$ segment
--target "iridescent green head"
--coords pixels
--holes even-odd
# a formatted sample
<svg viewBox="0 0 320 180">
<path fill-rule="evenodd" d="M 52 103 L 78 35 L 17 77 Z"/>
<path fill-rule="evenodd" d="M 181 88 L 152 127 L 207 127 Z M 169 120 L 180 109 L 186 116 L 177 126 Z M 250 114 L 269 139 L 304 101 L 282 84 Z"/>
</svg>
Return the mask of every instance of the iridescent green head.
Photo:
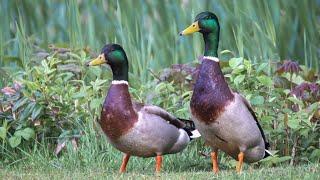
<svg viewBox="0 0 320 180">
<path fill-rule="evenodd" d="M 219 30 L 220 28 L 218 19 L 216 15 L 212 13 L 207 11 L 208 12 L 202 12 L 197 15 L 194 21 L 191 25 L 180 33 L 180 35 L 186 35 L 191 34 L 195 32 L 199 32 L 204 34 L 209 33 L 219 33 Z"/>
<path fill-rule="evenodd" d="M 210 12 L 206 11 L 207 12 L 202 12 L 197 15 L 194 21 L 191 25 L 181 32 L 180 33 L 181 37 L 183 35 L 193 34 L 192 33 L 198 32 L 202 33 L 204 38 L 205 44 L 205 51 L 204 55 L 213 56 L 217 56 L 218 45 L 219 39 L 219 35 L 220 27 L 218 19 L 216 15 Z"/>
<path fill-rule="evenodd" d="M 126 54 L 124 50 L 120 45 L 116 44 L 107 44 L 102 48 L 101 53 L 97 58 L 91 61 L 86 65 L 90 66 L 94 66 L 103 64 L 107 64 L 111 67 L 113 74 L 113 80 L 123 80 L 128 81 L 128 62 Z"/>
</svg>

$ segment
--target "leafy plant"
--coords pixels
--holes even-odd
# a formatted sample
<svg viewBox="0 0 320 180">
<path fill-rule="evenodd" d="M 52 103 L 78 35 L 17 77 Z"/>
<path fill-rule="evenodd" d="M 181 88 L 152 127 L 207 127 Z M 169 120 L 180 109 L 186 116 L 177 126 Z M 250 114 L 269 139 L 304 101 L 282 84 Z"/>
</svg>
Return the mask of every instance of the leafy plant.
<svg viewBox="0 0 320 180">
<path fill-rule="evenodd" d="M 284 156 L 287 158 L 290 157 L 290 163 L 293 164 L 296 159 L 297 154 L 300 153 L 299 160 L 318 161 L 320 157 L 315 157 L 317 150 L 319 135 L 319 125 L 318 121 L 315 117 L 319 110 L 320 104 L 318 103 L 319 99 L 319 84 L 306 82 L 298 73 L 302 70 L 298 63 L 290 61 L 285 61 L 276 72 L 284 79 L 289 82 L 290 86 L 283 86 L 277 87 L 274 80 L 280 77 L 277 74 L 271 75 L 264 71 L 271 66 L 265 63 L 254 65 L 248 60 L 241 58 L 231 58 L 227 67 L 223 69 L 226 73 L 226 76 L 229 80 L 232 87 L 243 94 L 250 100 L 251 104 L 258 115 L 260 122 L 264 128 L 271 145 L 272 149 L 277 150 L 281 156 L 276 156 L 269 160 L 273 162 L 283 162 L 274 158 Z M 295 85 L 300 83 L 300 85 Z"/>
<path fill-rule="evenodd" d="M 86 53 L 81 50 L 76 53 L 68 51 L 65 61 L 61 59 L 61 52 L 54 51 L 45 59 L 40 60 L 41 63 L 26 71 L 21 73 L 19 81 L 8 87 L 3 88 L 0 97 L 1 106 L 0 107 L 0 133 L 3 144 L 7 143 L 13 148 L 17 147 L 25 141 L 35 140 L 40 142 L 51 138 L 60 140 L 65 139 L 78 138 L 81 134 L 81 130 L 79 124 L 83 124 L 91 116 L 100 109 L 100 105 L 102 101 L 102 96 L 99 92 L 104 86 L 106 81 L 97 79 L 88 84 L 82 79 L 89 78 L 89 75 L 83 65 L 86 58 Z"/>
</svg>

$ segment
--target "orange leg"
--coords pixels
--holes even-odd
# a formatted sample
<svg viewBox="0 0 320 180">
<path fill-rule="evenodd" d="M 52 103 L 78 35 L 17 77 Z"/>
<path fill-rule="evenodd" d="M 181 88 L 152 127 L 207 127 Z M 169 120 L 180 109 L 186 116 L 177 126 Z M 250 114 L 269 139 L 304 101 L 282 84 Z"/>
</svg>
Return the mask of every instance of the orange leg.
<svg viewBox="0 0 320 180">
<path fill-rule="evenodd" d="M 219 172 L 218 159 L 217 160 L 218 152 L 219 151 L 212 151 L 211 153 L 212 167 L 213 172 L 216 174 Z"/>
<path fill-rule="evenodd" d="M 238 155 L 238 163 L 236 169 L 237 172 L 240 173 L 241 173 L 243 162 L 244 157 L 244 153 L 242 152 L 241 151 Z"/>
<path fill-rule="evenodd" d="M 162 156 L 161 155 L 157 155 L 156 158 L 156 173 L 159 173 L 161 169 L 162 161 Z"/>
<path fill-rule="evenodd" d="M 124 173 L 126 171 L 126 167 L 129 160 L 130 156 L 129 154 L 125 154 L 123 158 L 121 166 L 119 171 L 120 173 Z"/>
</svg>

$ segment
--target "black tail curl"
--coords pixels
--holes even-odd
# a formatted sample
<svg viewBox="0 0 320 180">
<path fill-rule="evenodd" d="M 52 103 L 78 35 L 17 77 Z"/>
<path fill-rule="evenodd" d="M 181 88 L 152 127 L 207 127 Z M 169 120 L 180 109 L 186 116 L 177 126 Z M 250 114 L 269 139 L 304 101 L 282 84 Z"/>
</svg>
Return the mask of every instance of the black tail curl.
<svg viewBox="0 0 320 180">
<path fill-rule="evenodd" d="M 187 133 L 191 140 L 194 139 L 190 137 L 193 135 L 192 132 L 193 131 L 196 129 L 195 126 L 194 122 L 191 120 L 184 119 L 180 118 L 177 119 L 179 120 L 185 124 L 185 127 L 183 128 Z"/>
</svg>

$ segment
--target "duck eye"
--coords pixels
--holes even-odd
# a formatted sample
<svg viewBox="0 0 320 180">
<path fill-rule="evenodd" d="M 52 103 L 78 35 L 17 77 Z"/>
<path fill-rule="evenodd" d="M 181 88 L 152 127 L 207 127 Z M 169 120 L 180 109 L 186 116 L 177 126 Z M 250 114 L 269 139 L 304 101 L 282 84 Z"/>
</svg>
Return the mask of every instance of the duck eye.
<svg viewBox="0 0 320 180">
<path fill-rule="evenodd" d="M 195 27 L 195 24 L 193 24 L 193 27 Z"/>
</svg>

